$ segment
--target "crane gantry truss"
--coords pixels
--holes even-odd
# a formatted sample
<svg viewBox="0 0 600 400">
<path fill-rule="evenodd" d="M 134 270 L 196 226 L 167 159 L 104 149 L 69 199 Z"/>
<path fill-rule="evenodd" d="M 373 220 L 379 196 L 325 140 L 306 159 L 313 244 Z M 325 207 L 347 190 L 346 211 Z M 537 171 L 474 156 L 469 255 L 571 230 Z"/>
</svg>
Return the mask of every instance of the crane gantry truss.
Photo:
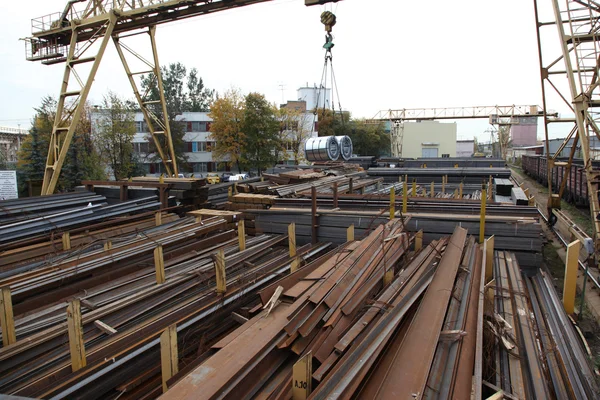
<svg viewBox="0 0 600 400">
<path fill-rule="evenodd" d="M 62 13 L 57 13 L 32 20 L 32 37 L 26 39 L 26 58 L 31 61 L 40 61 L 45 64 L 66 63 L 47 158 L 41 195 L 53 194 L 63 165 L 78 122 L 82 116 L 91 87 L 108 44 L 112 40 L 115 45 L 159 155 L 169 176 L 177 176 L 178 170 L 167 111 L 155 37 L 156 25 L 182 19 L 264 2 L 273 0 L 69 0 Z M 141 34 L 148 35 L 152 58 L 148 60 L 126 43 L 126 38 Z M 140 93 L 138 79 L 143 75 L 155 81 L 160 96 L 158 100 L 150 100 L 147 93 Z M 306 5 L 322 4 L 339 0 L 305 0 Z M 140 60 L 144 68 L 140 70 L 131 67 L 131 60 Z"/>
<path fill-rule="evenodd" d="M 570 171 L 577 144 L 581 147 L 586 175 L 591 217 L 594 224 L 594 244 L 596 261 L 600 260 L 600 224 L 599 183 L 600 171 L 594 169 L 590 149 L 590 137 L 600 137 L 599 121 L 600 111 L 600 2 L 591 0 L 534 0 L 541 84 L 544 109 L 553 109 L 568 108 L 574 116 L 552 119 L 544 114 L 544 124 L 546 143 L 546 154 L 548 154 L 548 188 L 549 192 L 548 207 L 549 218 L 552 219 L 552 208 L 560 208 L 560 202 Z M 570 132 L 554 155 L 550 155 L 549 142 L 549 125 L 557 123 L 567 125 L 566 131 Z M 567 168 L 559 188 L 552 188 L 552 173 L 554 165 L 562 165 Z M 573 139 L 570 156 L 567 162 L 560 162 L 555 159 L 567 145 Z M 552 4 L 553 18 L 542 19 L 540 4 Z M 558 51 L 552 53 L 552 45 L 556 45 L 557 37 L 560 45 Z"/>
</svg>

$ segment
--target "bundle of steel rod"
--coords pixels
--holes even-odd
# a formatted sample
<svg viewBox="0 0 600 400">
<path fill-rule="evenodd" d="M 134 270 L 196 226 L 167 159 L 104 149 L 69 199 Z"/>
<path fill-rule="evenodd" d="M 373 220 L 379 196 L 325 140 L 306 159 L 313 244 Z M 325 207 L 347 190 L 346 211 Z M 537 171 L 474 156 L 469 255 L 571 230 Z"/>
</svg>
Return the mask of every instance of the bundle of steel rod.
<svg viewBox="0 0 600 400">
<path fill-rule="evenodd" d="M 26 238 L 22 240 L 10 242 L 0 246 L 0 278 L 4 272 L 34 261 L 45 261 L 63 251 L 78 248 L 85 246 L 88 250 L 100 248 L 111 243 L 114 238 L 118 238 L 128 234 L 135 234 L 157 226 L 178 220 L 179 218 L 176 214 L 158 211 L 153 211 L 130 216 L 114 218 L 107 221 L 72 229 L 62 233 L 56 232 L 49 238 L 42 237 Z"/>
<path fill-rule="evenodd" d="M 407 197 L 407 213 L 437 213 L 452 214 L 479 215 L 481 202 L 467 199 L 450 199 L 418 197 Z M 317 206 L 321 209 L 329 209 L 338 208 L 343 210 L 364 211 L 370 210 L 375 211 L 389 209 L 390 195 L 369 195 L 351 194 L 338 195 L 337 207 L 334 207 L 335 199 L 332 195 L 317 192 Z M 539 218 L 539 213 L 535 206 L 521 206 L 502 204 L 488 201 L 486 205 L 486 215 L 506 215 Z M 273 206 L 279 208 L 312 208 L 312 199 L 308 197 L 302 198 L 277 198 L 273 200 Z M 402 196 L 396 196 L 395 200 L 396 210 L 401 210 L 403 201 Z"/>
<path fill-rule="evenodd" d="M 407 183 L 408 197 L 415 197 L 440 198 L 447 199 L 458 198 L 476 200 L 481 200 L 482 184 L 467 184 L 459 183 L 437 184 L 432 182 L 428 185 L 415 184 L 414 194 L 413 195 L 412 183 Z M 390 193 L 393 186 L 396 196 L 402 196 L 404 188 L 404 182 L 396 182 L 398 183 L 385 184 L 382 188 L 365 192 L 366 194 L 385 195 Z M 433 195 L 432 192 L 432 185 L 433 183 Z"/>
<path fill-rule="evenodd" d="M 252 316 L 260 307 L 257 291 L 288 273 L 295 263 L 305 263 L 321 256 L 330 247 L 327 243 L 298 247 L 294 256 L 290 255 L 287 236 L 258 236 L 253 238 L 237 235 L 235 231 L 216 229 L 227 225 L 224 219 L 217 217 L 196 222 L 191 218 L 184 218 L 180 224 L 162 232 L 149 233 L 132 240 L 114 244 L 111 249 L 86 253 L 82 257 L 63 260 L 54 270 L 38 275 L 16 275 L 10 284 L 15 302 L 16 342 L 0 350 L 0 393 L 32 397 L 104 399 L 138 399 L 158 397 L 166 380 L 161 374 L 161 334 L 166 330 L 172 330 L 171 345 L 176 346 L 174 372 L 179 366 L 194 365 L 200 355 L 223 336 L 239 325 L 239 321 Z M 23 313 L 18 304 L 19 290 L 29 291 L 28 302 L 36 293 L 34 288 L 53 279 L 81 274 L 75 269 L 68 269 L 74 263 L 82 270 L 112 263 L 114 271 L 129 270 L 127 274 L 112 273 L 79 288 L 78 294 L 57 296 L 56 301 L 41 305 L 32 313 Z M 73 322 L 77 314 L 72 307 L 81 307 L 80 325 Z M 151 260 L 140 257 L 149 251 Z M 75 345 L 73 337 L 79 337 L 80 345 Z M 166 373 L 162 359 L 162 374 Z"/>
<path fill-rule="evenodd" d="M 516 252 L 520 262 L 525 268 L 539 266 L 543 241 L 542 228 L 537 210 L 533 207 L 508 206 L 495 208 L 488 205 L 486 211 L 484 233 L 486 237 L 495 236 L 496 248 Z M 381 209 L 374 208 L 368 211 L 335 210 L 318 208 L 316 214 L 317 230 L 317 241 L 329 240 L 338 245 L 346 241 L 346 229 L 352 224 L 357 240 L 365 237 L 376 227 L 389 219 L 389 213 L 382 204 Z M 477 212 L 480 208 L 472 205 L 463 209 L 464 213 L 452 212 L 452 206 L 436 207 L 435 212 L 419 213 L 409 212 L 403 216 L 406 231 L 414 233 L 422 229 L 425 244 L 451 234 L 456 226 L 462 226 L 472 235 L 480 235 L 481 215 L 470 212 L 473 207 Z M 290 221 L 295 223 L 298 243 L 308 243 L 312 241 L 313 231 L 312 211 L 304 208 L 285 208 L 273 207 L 268 210 L 244 210 L 245 217 L 255 223 L 252 233 L 284 234 Z M 397 209 L 402 209 L 398 204 Z"/>
<path fill-rule="evenodd" d="M 26 238 L 39 237 L 45 237 L 54 232 L 68 230 L 74 228 L 120 216 L 140 213 L 151 210 L 158 210 L 161 205 L 156 196 L 152 196 L 147 198 L 128 201 L 113 205 L 105 205 L 99 204 L 95 205 L 89 202 L 67 210 L 59 210 L 49 214 L 38 216 L 33 216 L 25 220 L 0 225 L 0 245 L 5 244 Z M 31 198 L 32 201 L 39 198 Z"/>
<path fill-rule="evenodd" d="M 398 182 L 398 177 L 407 175 L 409 180 L 416 179 L 419 184 L 429 184 L 431 181 L 442 182 L 442 177 L 447 176 L 447 182 L 456 183 L 462 182 L 467 183 L 480 183 L 484 180 L 488 180 L 490 176 L 493 178 L 503 178 L 508 179 L 511 175 L 510 169 L 494 167 L 490 168 L 480 168 L 482 167 L 470 168 L 459 167 L 457 168 L 450 167 L 446 168 L 371 168 L 367 171 L 370 177 L 384 177 L 386 182 Z"/>
<path fill-rule="evenodd" d="M 486 313 L 486 352 L 489 356 L 484 367 L 483 379 L 486 391 L 490 396 L 500 391 L 513 398 L 547 398 L 572 399 L 597 398 L 598 392 L 594 374 L 581 342 L 554 289 L 551 281 L 545 273 L 541 271 L 532 277 L 522 276 L 516 257 L 511 252 L 495 252 L 493 268 L 494 278 L 492 289 L 494 293 L 493 304 L 486 304 L 489 309 Z"/>
<path fill-rule="evenodd" d="M 482 285 L 481 275 L 482 253 L 473 239 L 467 240 L 465 229 L 457 228 L 453 236 L 431 244 L 406 261 L 400 262 L 400 256 L 407 251 L 407 240 L 400 221 L 390 221 L 360 242 L 349 243 L 333 257 L 309 264 L 264 291 L 263 303 L 274 294 L 282 302 L 252 319 L 213 347 L 214 355 L 181 379 L 163 396 L 168 399 L 248 398 L 288 399 L 292 392 L 313 399 L 340 398 L 413 398 L 415 393 L 424 393 L 428 384 L 436 393 L 444 382 L 449 382 L 447 398 L 459 398 L 459 394 L 471 393 L 475 356 L 476 319 L 480 312 L 478 300 Z"/>
<path fill-rule="evenodd" d="M 0 226 L 21 221 L 28 220 L 62 212 L 72 211 L 90 204 L 98 206 L 107 204 L 105 197 L 96 194 L 92 192 L 87 191 L 85 192 L 77 192 L 27 198 L 0 201 Z"/>
</svg>

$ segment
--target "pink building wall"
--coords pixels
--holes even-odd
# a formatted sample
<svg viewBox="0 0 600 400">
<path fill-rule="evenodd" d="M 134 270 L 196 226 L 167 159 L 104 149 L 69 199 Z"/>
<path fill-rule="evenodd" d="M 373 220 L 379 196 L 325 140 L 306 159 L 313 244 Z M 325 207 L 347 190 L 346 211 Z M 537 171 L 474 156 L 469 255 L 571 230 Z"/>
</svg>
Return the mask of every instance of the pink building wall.
<svg viewBox="0 0 600 400">
<path fill-rule="evenodd" d="M 525 146 L 532 146 L 537 144 L 537 117 L 525 117 L 519 119 L 519 123 L 511 126 L 511 134 L 512 146 L 516 147 Z"/>
</svg>

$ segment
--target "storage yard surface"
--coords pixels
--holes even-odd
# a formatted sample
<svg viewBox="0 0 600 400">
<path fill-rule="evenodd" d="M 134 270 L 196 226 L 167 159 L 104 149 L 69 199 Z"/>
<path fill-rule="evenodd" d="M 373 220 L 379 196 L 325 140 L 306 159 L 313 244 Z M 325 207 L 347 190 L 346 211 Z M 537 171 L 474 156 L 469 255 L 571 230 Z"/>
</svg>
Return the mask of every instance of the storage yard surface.
<svg viewBox="0 0 600 400">
<path fill-rule="evenodd" d="M 486 398 L 500 392 L 510 398 L 594 398 L 598 389 L 593 361 L 576 325 L 564 309 L 553 280 L 543 268 L 544 222 L 535 206 L 518 204 L 507 167 L 472 167 L 460 181 L 444 166 L 415 173 L 411 166 L 364 172 L 357 164 L 324 163 L 302 170 L 282 167 L 260 179 L 211 185 L 200 179 L 155 181 L 138 179 L 116 185 L 109 182 L 88 183 L 74 193 L 3 202 L 0 217 L 0 282 L 3 304 L 0 393 L 24 397 L 105 399 L 198 398 L 411 398 L 415 392 L 426 398 Z"/>
</svg>

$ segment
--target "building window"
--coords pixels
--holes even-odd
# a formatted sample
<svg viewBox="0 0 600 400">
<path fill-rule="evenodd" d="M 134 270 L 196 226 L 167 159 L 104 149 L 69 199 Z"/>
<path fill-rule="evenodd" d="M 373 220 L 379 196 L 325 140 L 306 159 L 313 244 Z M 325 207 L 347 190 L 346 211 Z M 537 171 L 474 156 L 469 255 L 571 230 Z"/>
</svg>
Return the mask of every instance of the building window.
<svg viewBox="0 0 600 400">
<path fill-rule="evenodd" d="M 208 169 L 207 163 L 194 163 L 193 166 L 193 172 L 196 173 L 206 173 Z"/>
</svg>

